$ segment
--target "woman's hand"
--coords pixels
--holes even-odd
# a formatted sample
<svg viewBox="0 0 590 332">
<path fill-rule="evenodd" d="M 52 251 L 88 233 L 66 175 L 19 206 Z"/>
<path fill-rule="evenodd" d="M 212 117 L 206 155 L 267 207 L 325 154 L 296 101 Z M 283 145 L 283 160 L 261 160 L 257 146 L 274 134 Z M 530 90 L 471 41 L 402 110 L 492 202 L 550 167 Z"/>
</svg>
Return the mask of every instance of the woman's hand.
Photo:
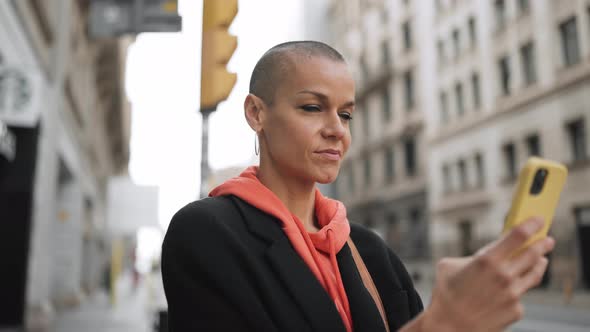
<svg viewBox="0 0 590 332">
<path fill-rule="evenodd" d="M 431 304 L 423 314 L 416 319 L 417 322 L 408 324 L 408 331 L 416 330 L 427 331 L 501 331 L 507 326 L 523 317 L 524 309 L 520 301 L 521 296 L 528 290 L 539 283 L 547 266 L 547 259 L 543 256 L 554 248 L 554 240 L 548 237 L 536 242 L 515 256 L 514 253 L 536 232 L 542 227 L 544 221 L 537 219 L 530 219 L 498 240 L 491 243 L 472 256 L 461 258 L 444 258 L 437 264 L 435 285 L 432 296 Z"/>
</svg>

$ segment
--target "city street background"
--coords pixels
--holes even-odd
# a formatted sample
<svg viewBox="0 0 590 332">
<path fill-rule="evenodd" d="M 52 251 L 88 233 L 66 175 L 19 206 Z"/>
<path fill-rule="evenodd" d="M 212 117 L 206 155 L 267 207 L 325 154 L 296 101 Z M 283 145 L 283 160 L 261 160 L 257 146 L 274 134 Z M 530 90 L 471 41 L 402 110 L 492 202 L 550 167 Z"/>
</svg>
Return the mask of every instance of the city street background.
<svg viewBox="0 0 590 332">
<path fill-rule="evenodd" d="M 426 305 L 430 300 L 436 262 L 442 257 L 470 255 L 500 235 L 519 171 L 529 156 L 540 156 L 566 164 L 570 172 L 555 215 L 551 235 L 558 241 L 542 283 L 523 298 L 527 314 L 509 331 L 590 331 L 590 24 L 590 0 L 262 0 L 218 1 L 220 11 L 229 16 L 230 27 L 219 24 L 213 27 L 238 38 L 226 68 L 238 77 L 210 117 L 201 111 L 201 70 L 203 30 L 203 0 L 4 0 L 0 2 L 0 220 L 5 227 L 0 250 L 3 272 L 0 277 L 0 332 L 34 331 L 71 332 L 165 331 L 166 303 L 159 266 L 161 242 L 174 212 L 258 160 L 254 152 L 254 134 L 244 119 L 243 104 L 253 67 L 266 50 L 279 43 L 292 40 L 318 40 L 328 43 L 344 55 L 356 82 L 356 110 L 351 125 L 353 142 L 335 183 L 319 187 L 325 195 L 344 201 L 350 221 L 363 224 L 379 234 L 405 263 Z M 234 1 L 238 3 L 235 18 L 231 12 Z"/>
</svg>

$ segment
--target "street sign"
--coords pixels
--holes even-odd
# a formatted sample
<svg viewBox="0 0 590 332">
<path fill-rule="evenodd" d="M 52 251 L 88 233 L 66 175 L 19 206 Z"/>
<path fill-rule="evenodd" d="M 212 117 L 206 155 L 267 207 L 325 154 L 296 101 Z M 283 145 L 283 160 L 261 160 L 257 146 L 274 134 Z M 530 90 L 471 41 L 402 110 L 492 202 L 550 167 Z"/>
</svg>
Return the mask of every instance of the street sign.
<svg viewBox="0 0 590 332">
<path fill-rule="evenodd" d="M 8 125 L 22 127 L 34 127 L 38 123 L 40 112 L 39 105 L 39 101 L 42 97 L 41 84 L 41 78 L 38 72 L 30 70 L 23 66 L 0 66 L 0 120 Z"/>
<path fill-rule="evenodd" d="M 92 37 L 101 38 L 117 37 L 127 34 L 135 34 L 143 32 L 177 32 L 181 30 L 182 24 L 182 18 L 178 15 L 177 0 L 92 0 L 90 5 L 89 24 L 89 32 Z"/>
</svg>

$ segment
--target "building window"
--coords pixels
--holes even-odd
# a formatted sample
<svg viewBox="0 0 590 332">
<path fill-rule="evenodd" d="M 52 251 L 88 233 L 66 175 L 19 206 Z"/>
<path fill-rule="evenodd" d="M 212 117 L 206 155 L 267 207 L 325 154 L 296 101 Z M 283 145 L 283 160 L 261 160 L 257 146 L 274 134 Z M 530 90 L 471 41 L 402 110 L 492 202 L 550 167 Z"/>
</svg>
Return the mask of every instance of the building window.
<svg viewBox="0 0 590 332">
<path fill-rule="evenodd" d="M 464 107 L 463 88 L 461 83 L 457 83 L 455 86 L 455 97 L 456 101 L 457 113 L 461 117 L 464 113 Z"/>
<path fill-rule="evenodd" d="M 516 178 L 517 174 L 516 159 L 516 154 L 515 147 L 514 143 L 508 143 L 503 146 L 503 153 L 505 165 L 505 172 L 507 180 L 511 180 Z"/>
<path fill-rule="evenodd" d="M 504 56 L 498 61 L 498 65 L 500 81 L 501 95 L 506 96 L 510 94 L 510 75 L 509 60 L 508 56 Z"/>
<path fill-rule="evenodd" d="M 560 35 L 561 35 L 563 58 L 565 67 L 570 66 L 579 62 L 580 58 L 580 53 L 578 39 L 577 25 L 576 21 L 576 17 L 574 16 L 565 21 L 559 25 Z"/>
<path fill-rule="evenodd" d="M 475 47 L 476 45 L 476 32 L 475 19 L 474 17 L 470 17 L 468 20 L 468 26 L 470 45 L 471 47 Z"/>
<path fill-rule="evenodd" d="M 482 155 L 478 152 L 475 156 L 476 175 L 477 187 L 479 188 L 483 188 L 485 184 L 484 164 Z"/>
<path fill-rule="evenodd" d="M 366 60 L 364 56 L 362 56 L 360 60 L 360 66 L 362 78 L 362 80 L 365 84 L 368 82 L 369 78 L 369 71 L 368 66 L 366 62 Z"/>
<path fill-rule="evenodd" d="M 412 47 L 412 37 L 410 21 L 409 20 L 405 22 L 404 22 L 402 26 L 403 33 L 404 49 L 407 51 L 411 49 Z"/>
<path fill-rule="evenodd" d="M 528 0 L 518 0 L 518 9 L 521 14 L 523 14 L 527 13 L 530 9 L 530 1 Z"/>
<path fill-rule="evenodd" d="M 451 180 L 450 166 L 448 164 L 444 164 L 442 168 L 443 184 L 443 189 L 444 193 L 448 193 L 452 191 Z"/>
<path fill-rule="evenodd" d="M 536 82 L 537 78 L 536 72 L 536 68 L 535 49 L 532 42 L 528 42 L 528 43 L 522 46 L 520 50 L 525 85 L 530 85 Z"/>
<path fill-rule="evenodd" d="M 480 81 L 479 76 L 477 73 L 473 73 L 471 76 L 472 93 L 473 99 L 473 105 L 476 110 L 480 108 L 481 106 L 481 102 Z"/>
<path fill-rule="evenodd" d="M 468 185 L 466 164 L 465 160 L 461 159 L 460 161 L 459 159 L 457 166 L 458 166 L 459 178 L 459 185 L 461 190 L 466 190 Z"/>
<path fill-rule="evenodd" d="M 423 208 L 419 207 L 415 207 L 410 209 L 409 213 L 410 227 L 410 241 L 412 249 L 409 255 L 412 257 L 423 257 L 426 249 L 425 240 L 425 235 L 424 228 L 422 220 L 423 216 L 422 212 Z"/>
<path fill-rule="evenodd" d="M 362 110 L 363 117 L 362 121 L 363 125 L 363 131 L 364 137 L 368 138 L 369 136 L 370 123 L 369 120 L 369 110 L 366 102 L 365 104 L 364 102 Z"/>
<path fill-rule="evenodd" d="M 348 177 L 346 169 L 340 168 L 339 172 L 334 185 L 333 188 L 332 194 L 335 198 L 340 199 L 342 198 L 342 195 L 347 195 L 347 186 L 346 181 Z"/>
<path fill-rule="evenodd" d="M 414 85 L 413 74 L 411 70 L 409 70 L 404 73 L 404 85 L 405 95 L 404 93 L 405 101 L 405 107 L 407 111 L 411 111 L 413 109 L 414 105 Z"/>
<path fill-rule="evenodd" d="M 443 92 L 440 93 L 440 98 L 439 96 L 440 102 L 440 106 L 441 112 L 440 117 L 441 115 L 441 123 L 447 123 L 449 119 L 449 114 L 447 93 L 443 91 Z"/>
<path fill-rule="evenodd" d="M 364 177 L 366 185 L 366 187 L 370 187 L 371 183 L 371 169 L 370 156 L 368 155 L 366 155 L 363 161 L 364 163 Z"/>
<path fill-rule="evenodd" d="M 496 0 L 494 3 L 495 18 L 496 22 L 496 26 L 497 30 L 502 29 L 504 26 L 506 22 L 506 10 L 505 1 L 503 0 Z"/>
<path fill-rule="evenodd" d="M 355 189 L 355 183 L 354 168 L 352 164 L 351 164 L 349 168 L 348 175 L 348 186 L 351 193 L 353 193 Z"/>
<path fill-rule="evenodd" d="M 394 151 L 394 147 L 392 146 L 385 149 L 385 177 L 387 182 L 392 182 L 395 176 L 395 166 Z"/>
<path fill-rule="evenodd" d="M 530 135 L 525 139 L 528 152 L 529 156 L 541 156 L 541 152 L 540 139 L 538 134 L 533 134 L 531 135 Z"/>
<path fill-rule="evenodd" d="M 412 176 L 416 175 L 417 162 L 416 159 L 415 143 L 414 139 L 410 138 L 407 138 L 404 143 L 405 159 L 405 163 L 406 173 L 408 176 Z"/>
<path fill-rule="evenodd" d="M 382 56 L 382 64 L 385 66 L 389 66 L 390 64 L 390 57 L 389 46 L 388 42 L 383 42 L 381 46 Z"/>
<path fill-rule="evenodd" d="M 460 38 L 459 31 L 456 27 L 454 30 L 453 28 L 452 34 L 454 57 L 456 59 L 459 57 L 460 53 Z"/>
<path fill-rule="evenodd" d="M 460 254 L 463 256 L 468 256 L 473 254 L 472 245 L 473 237 L 473 233 L 472 224 L 469 220 L 465 220 L 458 223 L 459 228 L 460 248 Z"/>
<path fill-rule="evenodd" d="M 418 228 L 415 226 L 421 223 L 420 222 L 422 219 L 422 209 L 421 209 L 417 207 L 413 207 L 415 208 L 411 208 L 409 212 L 410 218 L 410 225 L 412 225 L 414 229 Z M 412 236 L 418 235 L 416 234 L 412 234 Z"/>
<path fill-rule="evenodd" d="M 440 39 L 437 43 L 437 50 L 438 54 L 439 64 L 443 64 L 446 63 L 446 59 L 444 46 L 444 42 L 441 40 Z"/>
<path fill-rule="evenodd" d="M 410 223 L 414 225 L 419 224 L 422 218 L 421 208 L 415 207 L 410 209 L 409 214 Z"/>
<path fill-rule="evenodd" d="M 387 222 L 387 240 L 389 245 L 393 250 L 399 254 L 401 247 L 401 234 L 399 225 L 399 221 L 397 217 L 394 213 L 389 213 L 386 218 Z"/>
<path fill-rule="evenodd" d="M 391 103 L 390 92 L 388 88 L 389 87 L 385 87 L 382 92 L 382 109 L 383 117 L 385 121 L 389 121 L 391 118 Z"/>
<path fill-rule="evenodd" d="M 586 139 L 585 126 L 584 119 L 580 119 L 569 123 L 566 126 L 568 133 L 573 159 L 573 161 L 581 161 L 587 159 Z"/>
</svg>

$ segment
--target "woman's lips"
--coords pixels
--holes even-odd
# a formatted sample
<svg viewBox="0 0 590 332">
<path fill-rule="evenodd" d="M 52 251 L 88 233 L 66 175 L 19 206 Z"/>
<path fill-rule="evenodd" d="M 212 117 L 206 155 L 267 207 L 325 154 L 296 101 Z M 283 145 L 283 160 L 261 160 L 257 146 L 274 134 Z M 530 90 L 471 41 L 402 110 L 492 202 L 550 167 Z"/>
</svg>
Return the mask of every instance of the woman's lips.
<svg viewBox="0 0 590 332">
<path fill-rule="evenodd" d="M 336 150 L 329 149 L 327 150 L 317 151 L 316 153 L 320 155 L 320 156 L 329 160 L 338 161 L 341 159 L 341 155 L 340 151 Z"/>
</svg>

